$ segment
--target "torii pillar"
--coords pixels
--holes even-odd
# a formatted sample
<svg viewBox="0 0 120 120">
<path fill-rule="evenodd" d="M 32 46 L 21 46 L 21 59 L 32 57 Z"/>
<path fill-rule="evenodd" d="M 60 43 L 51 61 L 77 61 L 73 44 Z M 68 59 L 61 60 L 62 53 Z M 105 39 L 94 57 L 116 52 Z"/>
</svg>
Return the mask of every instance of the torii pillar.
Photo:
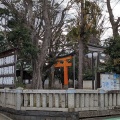
<svg viewBox="0 0 120 120">
<path fill-rule="evenodd" d="M 72 59 L 72 56 L 67 56 L 69 57 L 58 58 L 57 61 L 57 63 L 53 66 L 58 67 L 63 67 L 64 69 L 64 88 L 68 88 L 68 67 L 73 65 L 72 64 L 72 63 L 67 62 Z"/>
</svg>

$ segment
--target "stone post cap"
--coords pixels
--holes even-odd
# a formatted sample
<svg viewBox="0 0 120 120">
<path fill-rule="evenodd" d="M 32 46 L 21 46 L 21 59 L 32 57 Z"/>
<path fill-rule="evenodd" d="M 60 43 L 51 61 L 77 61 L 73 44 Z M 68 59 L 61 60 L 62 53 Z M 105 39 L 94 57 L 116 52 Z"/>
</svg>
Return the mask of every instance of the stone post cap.
<svg viewBox="0 0 120 120">
<path fill-rule="evenodd" d="M 75 90 L 75 88 L 69 88 L 67 89 L 74 90 Z"/>
<path fill-rule="evenodd" d="M 19 90 L 23 90 L 25 88 L 19 87 L 15 89 Z"/>
<path fill-rule="evenodd" d="M 101 93 L 106 93 L 107 91 L 101 88 L 98 88 L 98 92 Z"/>
<path fill-rule="evenodd" d="M 75 93 L 77 91 L 73 88 L 68 88 L 67 93 Z"/>
<path fill-rule="evenodd" d="M 7 87 L 3 88 L 6 90 L 10 90 L 11 89 Z"/>
<path fill-rule="evenodd" d="M 16 92 L 19 93 L 20 93 L 24 90 L 23 89 L 22 87 L 18 87 L 17 89 L 16 87 Z"/>
</svg>

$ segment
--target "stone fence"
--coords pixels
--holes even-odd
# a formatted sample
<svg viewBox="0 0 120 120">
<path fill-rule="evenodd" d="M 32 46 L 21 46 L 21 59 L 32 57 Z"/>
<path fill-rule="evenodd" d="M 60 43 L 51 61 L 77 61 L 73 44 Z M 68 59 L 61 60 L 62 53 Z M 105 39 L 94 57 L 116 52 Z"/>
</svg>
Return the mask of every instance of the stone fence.
<svg viewBox="0 0 120 120">
<path fill-rule="evenodd" d="M 33 110 L 52 111 L 63 111 L 70 112 L 74 111 L 75 112 L 93 110 L 106 110 L 118 108 L 120 107 L 120 93 L 104 92 L 102 92 L 98 90 L 90 90 L 72 89 L 73 88 L 66 90 L 37 90 L 25 89 L 25 90 L 21 88 L 15 89 L 10 89 L 6 88 L 4 89 L 0 89 L 0 106 L 6 108 L 11 108 L 17 110 Z"/>
</svg>

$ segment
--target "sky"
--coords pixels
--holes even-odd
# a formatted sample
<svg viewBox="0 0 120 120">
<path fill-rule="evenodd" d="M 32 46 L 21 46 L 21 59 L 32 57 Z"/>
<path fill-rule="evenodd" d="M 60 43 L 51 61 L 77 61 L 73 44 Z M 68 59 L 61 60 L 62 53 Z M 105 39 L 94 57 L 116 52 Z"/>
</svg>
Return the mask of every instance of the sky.
<svg viewBox="0 0 120 120">
<path fill-rule="evenodd" d="M 101 41 L 105 42 L 104 41 L 105 39 L 110 37 L 111 35 L 112 37 L 112 32 L 111 25 L 109 21 L 109 16 L 107 10 L 106 6 L 105 8 L 106 4 L 106 2 L 105 4 L 106 0 L 90 0 L 91 1 L 96 1 L 101 2 L 102 1 L 103 4 L 104 2 L 104 8 L 103 15 L 105 16 L 105 20 L 104 27 L 105 30 L 101 36 Z M 111 6 L 113 10 L 113 14 L 114 14 L 116 20 L 120 15 L 120 0 L 111 0 Z M 72 17 L 71 18 L 75 16 L 75 10 L 73 7 L 71 10 L 70 8 L 69 14 L 70 16 L 68 17 Z M 68 1 L 71 1 L 69 0 L 64 0 L 64 3 L 61 5 L 64 7 L 67 5 Z M 59 3 L 63 0 L 54 0 Z M 64 33 L 65 34 L 66 34 L 65 30 Z"/>
<path fill-rule="evenodd" d="M 101 39 L 102 43 L 103 43 L 105 39 L 110 37 L 111 35 L 112 37 L 112 32 L 111 25 L 109 21 L 109 15 L 107 11 L 106 4 L 106 0 L 93 0 L 96 1 L 101 2 L 102 1 L 104 6 L 103 11 L 103 15 L 105 16 L 105 20 L 104 27 L 105 30 L 101 36 Z M 120 0 L 111 0 L 111 8 L 113 9 L 113 13 L 115 17 L 116 20 L 120 15 Z M 73 16 L 74 16 L 75 10 L 73 9 L 71 9 L 69 13 L 70 14 Z M 64 3 L 63 5 L 64 7 L 69 0 L 64 0 Z"/>
<path fill-rule="evenodd" d="M 106 18 L 104 26 L 105 30 L 105 31 L 101 38 L 103 40 L 111 36 L 112 36 L 112 32 L 111 25 L 109 21 L 109 15 L 106 8 L 105 7 L 104 14 L 105 16 L 106 14 Z M 115 19 L 118 19 L 116 18 L 120 17 L 120 11 L 119 13 L 120 9 L 120 0 L 111 0 L 111 8 L 112 8 Z"/>
</svg>

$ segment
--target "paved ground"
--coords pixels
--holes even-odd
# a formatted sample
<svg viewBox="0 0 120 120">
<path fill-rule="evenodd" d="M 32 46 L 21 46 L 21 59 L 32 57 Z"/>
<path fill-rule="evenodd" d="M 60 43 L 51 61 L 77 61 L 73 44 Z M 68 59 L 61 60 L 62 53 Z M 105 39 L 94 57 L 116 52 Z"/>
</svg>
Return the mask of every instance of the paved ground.
<svg viewBox="0 0 120 120">
<path fill-rule="evenodd" d="M 84 120 L 120 120 L 120 116 L 115 116 L 113 117 L 101 117 L 93 118 L 81 119 Z"/>
<path fill-rule="evenodd" d="M 3 114 L 0 113 L 0 120 L 11 120 L 13 119 L 9 118 Z"/>
</svg>

